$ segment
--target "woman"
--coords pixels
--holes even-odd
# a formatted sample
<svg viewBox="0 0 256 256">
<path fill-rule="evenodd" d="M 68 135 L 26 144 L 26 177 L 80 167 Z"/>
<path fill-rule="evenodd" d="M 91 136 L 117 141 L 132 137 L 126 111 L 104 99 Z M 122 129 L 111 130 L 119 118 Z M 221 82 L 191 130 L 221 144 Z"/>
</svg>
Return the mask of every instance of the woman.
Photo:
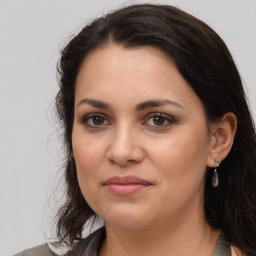
<svg viewBox="0 0 256 256">
<path fill-rule="evenodd" d="M 227 48 L 221 38 L 203 22 L 172 6 L 143 4 L 126 7 L 95 20 L 70 41 L 64 49 L 59 63 L 60 89 L 56 99 L 58 113 L 64 127 L 67 150 L 66 172 L 67 200 L 58 213 L 58 235 L 60 242 L 65 242 L 73 248 L 66 255 L 210 255 L 256 255 L 256 249 L 256 194 L 255 190 L 256 176 L 255 131 L 238 71 Z M 104 226 L 93 233 L 87 238 L 82 239 L 83 226 L 99 216 L 104 220 Z M 55 255 L 46 244 L 18 255 Z"/>
</svg>

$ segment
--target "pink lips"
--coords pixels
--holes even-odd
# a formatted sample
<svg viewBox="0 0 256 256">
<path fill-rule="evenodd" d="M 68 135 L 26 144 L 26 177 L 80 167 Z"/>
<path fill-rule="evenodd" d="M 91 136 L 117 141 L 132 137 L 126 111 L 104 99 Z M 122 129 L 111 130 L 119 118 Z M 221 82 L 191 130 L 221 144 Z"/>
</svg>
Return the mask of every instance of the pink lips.
<svg viewBox="0 0 256 256">
<path fill-rule="evenodd" d="M 132 195 L 148 187 L 153 184 L 149 182 L 133 176 L 126 176 L 124 177 L 116 176 L 106 180 L 103 184 L 110 192 L 116 195 L 123 196 L 127 196 Z"/>
</svg>

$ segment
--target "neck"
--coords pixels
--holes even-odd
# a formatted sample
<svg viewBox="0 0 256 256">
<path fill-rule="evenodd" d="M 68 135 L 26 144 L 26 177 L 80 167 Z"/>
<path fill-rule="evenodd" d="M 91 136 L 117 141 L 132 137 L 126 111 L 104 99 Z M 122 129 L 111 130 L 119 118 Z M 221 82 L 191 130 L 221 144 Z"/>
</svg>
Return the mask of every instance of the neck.
<svg viewBox="0 0 256 256">
<path fill-rule="evenodd" d="M 102 247 L 99 254 L 101 256 L 131 256 L 140 254 L 150 256 L 157 255 L 188 256 L 186 255 L 211 256 L 214 250 L 215 246 L 220 234 L 220 230 L 214 230 L 206 223 L 203 212 L 201 216 L 199 216 L 197 211 L 189 213 L 190 218 L 179 215 L 177 218 L 172 218 L 173 221 L 161 223 L 155 223 L 155 225 L 142 230 L 128 230 L 113 226 L 106 223 L 106 231 L 107 237 L 103 243 Z"/>
</svg>

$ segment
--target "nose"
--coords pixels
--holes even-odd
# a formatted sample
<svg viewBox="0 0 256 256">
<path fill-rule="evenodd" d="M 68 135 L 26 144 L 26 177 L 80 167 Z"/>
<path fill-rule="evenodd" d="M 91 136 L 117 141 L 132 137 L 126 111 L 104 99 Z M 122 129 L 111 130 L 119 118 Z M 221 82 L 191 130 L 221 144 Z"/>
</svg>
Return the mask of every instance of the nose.
<svg viewBox="0 0 256 256">
<path fill-rule="evenodd" d="M 121 127 L 115 131 L 114 134 L 114 138 L 113 138 L 107 151 L 107 157 L 110 161 L 122 166 L 128 165 L 134 163 L 139 163 L 143 160 L 144 156 L 143 148 L 142 147 L 139 143 L 139 136 L 133 130 L 128 128 L 129 127 Z"/>
</svg>

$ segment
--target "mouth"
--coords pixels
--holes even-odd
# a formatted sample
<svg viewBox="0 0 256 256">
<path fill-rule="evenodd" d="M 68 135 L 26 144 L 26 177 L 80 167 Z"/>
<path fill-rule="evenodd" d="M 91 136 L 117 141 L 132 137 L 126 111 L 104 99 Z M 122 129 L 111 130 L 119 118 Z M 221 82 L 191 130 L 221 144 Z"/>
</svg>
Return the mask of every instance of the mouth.
<svg viewBox="0 0 256 256">
<path fill-rule="evenodd" d="M 134 176 L 125 176 L 123 177 L 119 176 L 115 176 L 103 182 L 103 186 L 105 186 L 109 192 L 119 196 L 130 196 L 135 194 L 143 190 L 144 190 L 152 185 L 153 184 L 148 181 L 144 180 Z"/>
</svg>

